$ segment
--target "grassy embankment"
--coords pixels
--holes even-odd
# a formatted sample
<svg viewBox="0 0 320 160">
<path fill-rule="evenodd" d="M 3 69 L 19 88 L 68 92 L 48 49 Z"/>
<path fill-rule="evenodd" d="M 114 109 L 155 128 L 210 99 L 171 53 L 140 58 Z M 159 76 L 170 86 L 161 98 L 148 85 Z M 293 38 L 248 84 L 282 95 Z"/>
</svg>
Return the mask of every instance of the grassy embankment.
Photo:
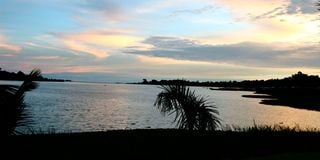
<svg viewBox="0 0 320 160">
<path fill-rule="evenodd" d="M 43 133 L 30 135 L 10 136 L 6 139 L 7 144 L 6 153 L 16 153 L 18 148 L 20 154 L 9 154 L 13 156 L 21 156 L 36 157 L 43 154 L 47 155 L 56 156 L 65 155 L 69 157 L 77 156 L 78 157 L 104 156 L 107 158 L 110 156 L 116 156 L 120 157 L 127 156 L 166 158 L 174 156 L 183 158 L 192 157 L 203 159 L 285 159 L 320 159 L 320 131 L 315 129 L 302 130 L 297 127 L 293 128 L 277 126 L 255 126 L 250 128 L 240 129 L 241 128 L 224 131 L 209 131 L 203 132 L 172 129 L 120 130 L 101 132 L 75 133 L 55 133 L 45 134 Z"/>
</svg>

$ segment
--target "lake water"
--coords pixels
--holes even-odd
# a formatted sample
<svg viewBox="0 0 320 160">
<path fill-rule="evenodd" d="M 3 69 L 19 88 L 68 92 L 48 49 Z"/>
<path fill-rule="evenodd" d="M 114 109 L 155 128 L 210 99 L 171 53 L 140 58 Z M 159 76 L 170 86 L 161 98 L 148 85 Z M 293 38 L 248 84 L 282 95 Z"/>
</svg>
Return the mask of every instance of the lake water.
<svg viewBox="0 0 320 160">
<path fill-rule="evenodd" d="M 54 130 L 57 132 L 72 132 L 101 131 L 117 129 L 156 128 L 174 128 L 175 124 L 172 123 L 173 117 L 162 116 L 158 110 L 153 105 L 157 95 L 161 90 L 158 86 L 146 85 L 108 84 L 82 83 L 70 82 L 65 83 L 47 82 L 40 82 L 39 88 L 26 94 L 25 101 L 28 105 L 29 113 L 31 114 L 33 122 L 29 127 L 35 130 L 44 130 L 42 131 Z M 210 101 L 214 103 L 220 113 L 220 117 L 222 120 L 222 124 L 233 125 L 241 127 L 253 126 L 254 122 L 257 124 L 278 124 L 290 126 L 298 125 L 302 128 L 311 128 L 315 127 L 320 128 L 320 112 L 312 111 L 281 106 L 274 106 L 259 104 L 260 99 L 243 98 L 242 95 L 247 94 L 251 94 L 250 92 L 234 91 L 214 91 L 204 87 L 192 87 L 196 92 L 196 94 L 205 96 Z M 0 84 L 21 84 L 21 82 L 5 81 L 0 81 Z"/>
</svg>

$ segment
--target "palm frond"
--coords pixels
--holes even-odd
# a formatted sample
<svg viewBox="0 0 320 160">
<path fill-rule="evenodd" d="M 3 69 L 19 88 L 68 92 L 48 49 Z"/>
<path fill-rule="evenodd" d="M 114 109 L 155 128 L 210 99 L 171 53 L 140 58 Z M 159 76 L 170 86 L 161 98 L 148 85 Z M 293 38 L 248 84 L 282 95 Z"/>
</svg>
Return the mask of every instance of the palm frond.
<svg viewBox="0 0 320 160">
<path fill-rule="evenodd" d="M 220 120 L 218 117 L 219 113 L 215 106 L 211 105 L 204 97 L 198 96 L 188 87 L 182 83 L 178 84 L 172 85 L 161 86 L 162 92 L 159 93 L 154 104 L 160 111 L 162 115 L 170 114 L 175 114 L 174 122 L 176 122 L 177 127 L 181 129 L 198 130 L 213 130 L 217 128 L 220 124 Z"/>
<path fill-rule="evenodd" d="M 33 69 L 27 77 L 26 79 L 19 88 L 17 92 L 16 91 L 16 96 L 23 99 L 24 93 L 32 90 L 37 88 L 38 87 L 38 83 L 33 81 L 37 80 L 37 78 L 41 76 L 41 70 L 39 69 Z"/>
<path fill-rule="evenodd" d="M 15 131 L 16 127 L 29 125 L 31 121 L 30 117 L 26 109 L 26 105 L 24 102 L 24 98 L 25 92 L 30 91 L 36 88 L 37 88 L 38 84 L 32 81 L 36 80 L 40 75 L 41 77 L 41 71 L 38 69 L 34 69 L 36 70 L 32 70 L 20 87 L 11 85 L 0 85 L 0 105 L 4 111 L 0 113 L 1 122 L 0 127 L 1 131 L 0 132 L 1 135 L 5 135 L 19 133 Z"/>
</svg>

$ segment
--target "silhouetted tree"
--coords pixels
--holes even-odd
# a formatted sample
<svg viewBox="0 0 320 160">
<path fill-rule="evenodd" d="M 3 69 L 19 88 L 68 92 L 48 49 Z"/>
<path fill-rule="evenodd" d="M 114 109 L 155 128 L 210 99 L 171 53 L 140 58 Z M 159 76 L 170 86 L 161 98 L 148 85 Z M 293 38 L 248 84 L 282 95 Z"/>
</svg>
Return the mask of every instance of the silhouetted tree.
<svg viewBox="0 0 320 160">
<path fill-rule="evenodd" d="M 34 69 L 29 74 L 21 85 L 22 86 L 4 85 L 0 85 L 0 96 L 1 116 L 0 127 L 1 131 L 0 135 L 6 135 L 15 134 L 15 128 L 19 126 L 24 126 L 30 123 L 29 117 L 25 110 L 26 105 L 24 102 L 24 97 L 26 92 L 34 89 L 38 87 L 38 84 L 33 80 L 35 80 L 41 75 L 41 71 L 38 69 Z"/>
<path fill-rule="evenodd" d="M 175 118 L 174 121 L 177 122 L 177 126 L 181 129 L 198 130 L 214 130 L 220 125 L 220 121 L 217 116 L 219 113 L 213 105 L 210 105 L 206 99 L 200 96 L 197 96 L 194 91 L 191 91 L 186 85 L 182 84 L 177 84 L 173 85 L 165 85 L 161 87 L 163 91 L 159 93 L 155 102 L 153 106 L 157 106 L 160 111 L 163 115 L 167 114 L 175 114 Z"/>
<path fill-rule="evenodd" d="M 143 82 L 141 83 L 146 84 L 148 83 L 147 79 L 143 79 Z"/>
</svg>

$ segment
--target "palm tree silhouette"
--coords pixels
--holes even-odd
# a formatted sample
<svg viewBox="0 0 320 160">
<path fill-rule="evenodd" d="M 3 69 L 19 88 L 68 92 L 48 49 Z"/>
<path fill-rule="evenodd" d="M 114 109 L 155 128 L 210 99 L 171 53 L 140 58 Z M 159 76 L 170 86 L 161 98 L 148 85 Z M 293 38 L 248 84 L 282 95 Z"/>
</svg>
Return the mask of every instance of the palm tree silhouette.
<svg viewBox="0 0 320 160">
<path fill-rule="evenodd" d="M 220 124 L 220 119 L 216 116 L 220 113 L 216 109 L 216 107 L 210 104 L 204 97 L 198 96 L 195 93 L 195 91 L 191 91 L 185 84 L 181 83 L 182 84 L 166 85 L 161 86 L 163 91 L 159 93 L 155 102 L 153 106 L 157 106 L 160 111 L 163 115 L 167 114 L 172 115 L 170 114 L 175 114 L 174 122 L 177 122 L 177 126 L 181 129 L 196 130 L 215 130 Z"/>
<path fill-rule="evenodd" d="M 17 133 L 14 129 L 19 126 L 24 126 L 30 123 L 29 117 L 25 110 L 26 105 L 24 102 L 24 97 L 26 92 L 37 88 L 38 87 L 38 83 L 34 82 L 40 75 L 41 77 L 41 71 L 38 69 L 33 69 L 24 81 L 20 87 L 12 85 L 0 85 L 0 102 L 1 110 L 0 131 L 1 129 L 0 134 L 3 135 L 8 135 Z"/>
</svg>

